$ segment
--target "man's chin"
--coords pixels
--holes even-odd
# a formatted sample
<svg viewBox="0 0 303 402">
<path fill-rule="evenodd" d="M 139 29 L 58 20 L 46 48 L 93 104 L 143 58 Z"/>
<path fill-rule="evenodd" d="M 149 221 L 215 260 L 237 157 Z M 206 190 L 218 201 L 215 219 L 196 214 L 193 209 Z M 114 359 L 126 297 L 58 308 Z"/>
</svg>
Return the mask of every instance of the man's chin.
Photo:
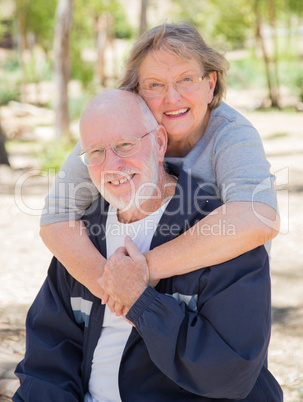
<svg viewBox="0 0 303 402">
<path fill-rule="evenodd" d="M 108 203 L 112 206 L 118 209 L 119 211 L 124 212 L 125 212 L 136 207 L 136 206 L 135 199 L 123 199 L 121 196 L 120 198 L 114 197 L 107 193 L 102 194 L 101 192 L 101 194 Z"/>
</svg>

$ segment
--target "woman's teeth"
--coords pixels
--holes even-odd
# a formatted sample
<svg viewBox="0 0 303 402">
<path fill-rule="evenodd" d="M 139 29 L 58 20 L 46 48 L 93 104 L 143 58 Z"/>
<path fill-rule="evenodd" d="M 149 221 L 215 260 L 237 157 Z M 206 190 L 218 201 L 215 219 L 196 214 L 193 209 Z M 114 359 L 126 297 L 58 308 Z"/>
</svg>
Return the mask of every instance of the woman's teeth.
<svg viewBox="0 0 303 402">
<path fill-rule="evenodd" d="M 186 113 L 189 109 L 190 108 L 183 108 L 185 109 L 181 109 L 177 111 L 167 112 L 163 113 L 166 115 L 171 116 L 175 116 Z"/>
</svg>

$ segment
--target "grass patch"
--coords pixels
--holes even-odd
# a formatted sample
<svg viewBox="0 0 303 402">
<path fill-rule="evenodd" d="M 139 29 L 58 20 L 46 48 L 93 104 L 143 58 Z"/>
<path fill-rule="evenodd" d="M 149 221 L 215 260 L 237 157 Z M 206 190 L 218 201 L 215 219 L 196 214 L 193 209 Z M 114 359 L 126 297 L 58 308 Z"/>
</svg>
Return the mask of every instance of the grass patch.
<svg viewBox="0 0 303 402">
<path fill-rule="evenodd" d="M 278 132 L 268 137 L 266 137 L 266 140 L 274 140 L 276 139 L 289 137 L 289 134 L 285 132 Z"/>
</svg>

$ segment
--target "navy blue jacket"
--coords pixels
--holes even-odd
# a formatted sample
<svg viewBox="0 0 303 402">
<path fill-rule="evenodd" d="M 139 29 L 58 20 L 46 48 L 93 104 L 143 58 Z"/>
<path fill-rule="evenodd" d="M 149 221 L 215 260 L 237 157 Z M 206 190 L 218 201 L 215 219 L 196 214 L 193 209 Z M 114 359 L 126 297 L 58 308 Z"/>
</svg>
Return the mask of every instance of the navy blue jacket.
<svg viewBox="0 0 303 402">
<path fill-rule="evenodd" d="M 218 401 L 275 402 L 282 401 L 282 390 L 266 366 L 271 321 L 270 284 L 268 257 L 264 247 L 260 247 L 228 262 L 187 274 L 161 280 L 155 290 L 149 286 L 128 312 L 127 318 L 135 324 L 124 350 L 119 371 L 119 385 L 122 402 Z M 69 402 L 82 401 L 88 389 L 93 354 L 102 330 L 104 307 L 85 287 L 71 277 L 62 265 L 54 257 L 49 268 L 48 276 L 28 314 L 26 325 L 27 336 L 25 357 L 15 370 L 21 384 L 14 397 L 13 401 L 42 402 Z M 176 193 L 169 203 L 152 240 L 151 249 L 185 231 L 220 205 L 219 201 L 209 196 L 192 181 L 183 171 L 170 167 L 178 178 Z M 106 258 L 106 247 L 105 230 L 107 205 L 101 198 L 84 218 L 92 241 Z"/>
</svg>

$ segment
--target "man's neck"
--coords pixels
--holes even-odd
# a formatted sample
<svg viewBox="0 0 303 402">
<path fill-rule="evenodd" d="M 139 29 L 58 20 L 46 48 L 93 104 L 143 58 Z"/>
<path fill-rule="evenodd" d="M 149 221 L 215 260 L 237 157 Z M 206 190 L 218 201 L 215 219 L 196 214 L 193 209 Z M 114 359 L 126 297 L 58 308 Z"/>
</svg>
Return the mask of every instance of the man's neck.
<svg viewBox="0 0 303 402">
<path fill-rule="evenodd" d="M 117 216 L 118 220 L 123 223 L 129 223 L 141 220 L 142 219 L 156 211 L 164 204 L 169 201 L 174 194 L 177 181 L 177 179 L 169 174 L 163 170 L 160 175 L 158 183 L 154 192 L 149 198 L 139 206 L 135 205 L 126 211 L 117 210 Z"/>
</svg>

